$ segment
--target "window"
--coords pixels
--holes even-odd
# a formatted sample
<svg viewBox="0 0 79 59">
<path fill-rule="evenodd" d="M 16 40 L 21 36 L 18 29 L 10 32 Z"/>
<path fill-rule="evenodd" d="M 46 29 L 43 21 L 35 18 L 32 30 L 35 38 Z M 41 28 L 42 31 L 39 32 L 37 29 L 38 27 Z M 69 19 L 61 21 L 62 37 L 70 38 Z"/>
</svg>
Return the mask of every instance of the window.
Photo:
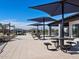
<svg viewBox="0 0 79 59">
<path fill-rule="evenodd" d="M 72 33 L 73 37 L 79 37 L 79 24 L 74 24 L 72 27 Z"/>
<path fill-rule="evenodd" d="M 64 36 L 69 36 L 69 27 L 67 26 L 65 27 L 64 28 Z"/>
</svg>

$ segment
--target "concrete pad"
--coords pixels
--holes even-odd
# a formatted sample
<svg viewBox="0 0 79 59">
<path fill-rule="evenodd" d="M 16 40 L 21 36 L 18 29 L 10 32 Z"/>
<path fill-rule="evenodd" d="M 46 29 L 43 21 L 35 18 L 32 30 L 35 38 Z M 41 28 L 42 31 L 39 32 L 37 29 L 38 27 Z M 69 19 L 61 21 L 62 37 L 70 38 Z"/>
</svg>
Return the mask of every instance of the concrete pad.
<svg viewBox="0 0 79 59">
<path fill-rule="evenodd" d="M 0 59 L 79 59 L 79 54 L 75 54 L 73 55 L 66 53 L 63 52 L 59 50 L 60 51 L 51 51 L 47 50 L 46 46 L 43 44 L 45 42 L 42 40 L 34 40 L 30 33 L 27 33 L 27 35 L 21 36 L 17 36 L 17 37 L 13 39 L 13 41 L 8 42 L 7 46 L 3 49 L 5 50 L 0 54 Z"/>
</svg>

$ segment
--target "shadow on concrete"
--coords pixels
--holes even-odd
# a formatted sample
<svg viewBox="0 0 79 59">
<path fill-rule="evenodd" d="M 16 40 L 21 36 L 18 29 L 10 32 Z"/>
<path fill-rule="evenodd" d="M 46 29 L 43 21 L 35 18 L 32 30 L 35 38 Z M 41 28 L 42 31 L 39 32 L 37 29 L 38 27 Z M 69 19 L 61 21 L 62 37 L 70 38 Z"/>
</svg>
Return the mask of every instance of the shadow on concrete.
<svg viewBox="0 0 79 59">
<path fill-rule="evenodd" d="M 0 42 L 0 55 L 2 53 L 4 49 L 8 42 Z"/>
<path fill-rule="evenodd" d="M 79 41 L 77 41 L 77 44 L 71 47 L 72 48 L 68 50 L 69 52 L 68 53 L 72 55 L 77 54 L 79 54 Z"/>
</svg>

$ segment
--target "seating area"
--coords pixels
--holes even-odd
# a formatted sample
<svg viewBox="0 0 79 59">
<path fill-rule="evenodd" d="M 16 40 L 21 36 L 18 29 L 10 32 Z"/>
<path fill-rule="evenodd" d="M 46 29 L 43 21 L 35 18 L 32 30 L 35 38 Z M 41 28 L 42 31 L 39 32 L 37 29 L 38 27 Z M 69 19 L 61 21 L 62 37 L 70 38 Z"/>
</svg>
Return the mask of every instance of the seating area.
<svg viewBox="0 0 79 59">
<path fill-rule="evenodd" d="M 79 40 L 75 38 L 73 38 L 73 40 L 70 39 L 70 40 L 69 39 L 68 40 L 67 39 L 64 41 L 65 42 L 63 46 L 60 46 L 59 41 L 58 40 L 53 40 L 53 39 L 49 41 L 48 39 L 48 42 L 44 42 L 44 44 L 46 46 L 46 48 L 51 51 L 52 50 L 52 51 L 57 51 L 60 50 L 64 52 L 67 53 L 72 51 L 73 52 L 73 51 L 79 51 L 78 48 L 79 47 L 79 44 L 78 44 Z M 49 46 L 52 46 L 52 49 L 51 50 Z M 77 45 L 77 47 L 75 47 Z M 52 43 L 54 43 L 52 44 Z M 72 51 L 72 50 L 74 50 Z M 53 46 L 52 45 L 53 45 Z M 76 50 L 77 49 L 77 50 Z"/>
<path fill-rule="evenodd" d="M 47 50 L 50 50 L 55 51 L 60 50 L 66 53 L 69 51 L 76 45 L 77 41 L 79 41 L 79 40 L 75 39 L 77 38 L 73 38 L 65 37 L 64 40 L 64 45 L 60 46 L 60 42 L 61 38 L 57 37 L 52 37 L 48 36 L 51 38 L 45 38 L 49 41 L 45 42 L 44 43 L 45 47 L 46 45 Z M 33 36 L 37 34 L 32 34 L 32 35 L 34 39 L 37 37 L 39 36 Z M 40 38 L 37 38 L 38 41 Z M 52 48 L 50 48 L 51 45 Z M 53 46 L 52 47 L 52 45 L 53 45 Z"/>
</svg>

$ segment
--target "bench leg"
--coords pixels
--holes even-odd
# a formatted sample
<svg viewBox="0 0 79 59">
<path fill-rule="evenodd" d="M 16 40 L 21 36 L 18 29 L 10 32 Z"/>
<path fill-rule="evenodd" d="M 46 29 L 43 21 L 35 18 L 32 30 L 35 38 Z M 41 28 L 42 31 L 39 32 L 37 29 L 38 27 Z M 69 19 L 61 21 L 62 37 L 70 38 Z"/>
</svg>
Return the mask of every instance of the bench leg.
<svg viewBox="0 0 79 59">
<path fill-rule="evenodd" d="M 46 45 L 48 50 L 49 50 L 48 45 Z"/>
</svg>

